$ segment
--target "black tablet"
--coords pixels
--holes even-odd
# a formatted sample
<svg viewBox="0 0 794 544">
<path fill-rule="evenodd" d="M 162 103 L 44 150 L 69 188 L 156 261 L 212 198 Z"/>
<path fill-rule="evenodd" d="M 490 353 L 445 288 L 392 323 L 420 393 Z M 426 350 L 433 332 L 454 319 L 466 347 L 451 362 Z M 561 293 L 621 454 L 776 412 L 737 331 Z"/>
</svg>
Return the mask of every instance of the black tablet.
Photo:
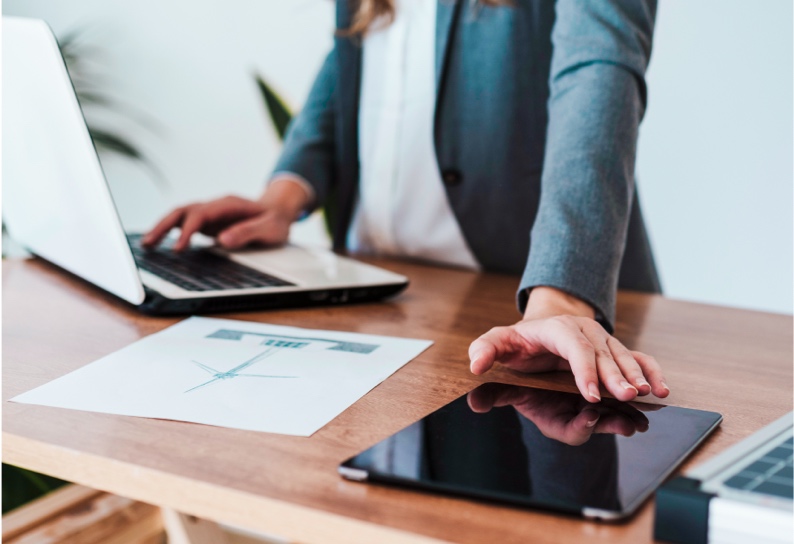
<svg viewBox="0 0 794 544">
<path fill-rule="evenodd" d="M 529 507 L 547 509 L 601 519 L 619 519 L 632 514 L 663 481 L 722 421 L 721 414 L 699 410 L 634 402 L 628 403 L 607 399 L 592 405 L 577 394 L 488 382 L 340 465 L 339 474 L 351 480 L 384 483 Z"/>
</svg>

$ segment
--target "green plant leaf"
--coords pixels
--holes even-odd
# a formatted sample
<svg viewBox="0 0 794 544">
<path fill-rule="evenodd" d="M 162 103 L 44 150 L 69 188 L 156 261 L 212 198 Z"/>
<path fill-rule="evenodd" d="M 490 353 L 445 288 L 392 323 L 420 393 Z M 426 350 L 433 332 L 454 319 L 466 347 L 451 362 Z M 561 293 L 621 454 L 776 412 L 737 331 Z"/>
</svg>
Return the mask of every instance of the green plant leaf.
<svg viewBox="0 0 794 544">
<path fill-rule="evenodd" d="M 120 102 L 102 90 L 101 71 L 105 64 L 102 60 L 102 49 L 85 44 L 82 40 L 83 30 L 77 29 L 62 36 L 58 41 L 66 66 L 71 78 L 78 100 L 83 108 L 89 107 L 108 111 L 125 112 L 127 119 L 152 132 L 157 128 L 156 122 L 128 105 L 120 106 Z M 114 153 L 137 162 L 148 168 L 153 177 L 153 181 L 162 188 L 167 187 L 167 182 L 153 162 L 143 153 L 139 147 L 121 135 L 110 130 L 97 127 L 87 120 L 88 129 L 97 150 Z M 130 111 L 136 114 L 131 115 Z"/>
<path fill-rule="evenodd" d="M 255 75 L 257 84 L 272 121 L 274 127 L 280 139 L 283 140 L 285 136 L 287 128 L 293 116 L 293 114 L 283 100 L 267 83 L 261 76 Z"/>
<path fill-rule="evenodd" d="M 102 94 L 94 91 L 83 90 L 82 88 L 76 91 L 76 92 L 79 103 L 84 106 L 89 105 L 94 105 L 111 106 L 112 102 L 109 98 Z"/>
<path fill-rule="evenodd" d="M 254 76 L 274 127 L 280 139 L 283 141 L 288 126 L 294 115 L 285 102 L 260 75 L 255 74 Z M 332 188 L 331 193 L 323 206 L 323 217 L 328 234 L 332 235 L 337 213 L 336 206 L 336 191 Z"/>
<path fill-rule="evenodd" d="M 153 163 L 136 147 L 121 137 L 109 132 L 93 127 L 89 127 L 89 133 L 98 152 L 105 151 L 112 152 L 136 161 L 140 164 L 148 169 L 152 180 L 159 186 L 164 189 L 167 187 L 167 180 L 157 166 Z"/>
<path fill-rule="evenodd" d="M 11 465 L 2 464 L 2 512 L 5 513 L 66 484 L 67 482 L 48 476 L 40 474 Z"/>
<path fill-rule="evenodd" d="M 142 160 L 143 154 L 134 146 L 121 137 L 109 132 L 93 127 L 89 127 L 89 132 L 97 149 L 105 149 L 133 159 Z"/>
</svg>

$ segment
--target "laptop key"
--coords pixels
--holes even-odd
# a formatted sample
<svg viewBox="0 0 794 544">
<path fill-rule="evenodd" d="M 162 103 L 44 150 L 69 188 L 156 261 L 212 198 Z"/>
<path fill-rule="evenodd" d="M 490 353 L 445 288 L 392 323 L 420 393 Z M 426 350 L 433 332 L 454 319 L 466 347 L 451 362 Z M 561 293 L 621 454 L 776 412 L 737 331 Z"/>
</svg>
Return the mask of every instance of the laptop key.
<svg viewBox="0 0 794 544">
<path fill-rule="evenodd" d="M 774 473 L 774 476 L 791 479 L 794 478 L 794 472 L 791 465 L 788 465 L 781 468 L 781 469 Z"/>
<path fill-rule="evenodd" d="M 139 236 L 130 237 L 134 257 L 139 267 L 188 291 L 226 290 L 282 286 L 293 286 L 294 284 L 240 264 L 231 260 L 202 249 L 195 249 L 177 253 L 166 249 L 144 250 L 139 247 Z"/>
<path fill-rule="evenodd" d="M 738 474 L 725 481 L 724 484 L 725 486 L 737 489 L 744 489 L 752 482 L 757 478 L 755 477 L 742 474 Z"/>
<path fill-rule="evenodd" d="M 764 455 L 764 459 L 772 459 L 776 461 L 781 460 L 786 460 L 792 457 L 792 450 L 789 448 L 779 446 Z"/>
<path fill-rule="evenodd" d="M 762 483 L 753 489 L 754 492 L 792 499 L 794 498 L 794 488 L 791 483 L 785 484 L 767 481 Z"/>
<path fill-rule="evenodd" d="M 763 475 L 770 471 L 777 462 L 776 460 L 762 458 L 751 464 L 742 470 L 743 473 L 751 473 L 757 475 Z"/>
</svg>

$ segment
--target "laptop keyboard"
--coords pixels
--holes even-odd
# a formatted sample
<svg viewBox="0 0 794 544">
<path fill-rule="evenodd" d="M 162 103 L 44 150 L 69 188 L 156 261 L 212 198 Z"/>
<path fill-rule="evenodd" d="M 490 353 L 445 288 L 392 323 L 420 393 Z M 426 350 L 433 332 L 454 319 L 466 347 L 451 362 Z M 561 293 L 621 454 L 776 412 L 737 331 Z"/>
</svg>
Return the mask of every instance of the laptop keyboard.
<svg viewBox="0 0 794 544">
<path fill-rule="evenodd" d="M 794 438 L 790 438 L 761 457 L 724 482 L 725 486 L 746 491 L 791 499 L 794 498 L 794 475 L 792 471 L 793 450 Z"/>
<path fill-rule="evenodd" d="M 289 282 L 243 265 L 204 249 L 187 249 L 178 253 L 167 248 L 143 249 L 140 244 L 141 235 L 127 235 L 135 261 L 138 267 L 182 288 L 189 291 L 207 291 L 288 286 L 296 285 Z"/>
</svg>

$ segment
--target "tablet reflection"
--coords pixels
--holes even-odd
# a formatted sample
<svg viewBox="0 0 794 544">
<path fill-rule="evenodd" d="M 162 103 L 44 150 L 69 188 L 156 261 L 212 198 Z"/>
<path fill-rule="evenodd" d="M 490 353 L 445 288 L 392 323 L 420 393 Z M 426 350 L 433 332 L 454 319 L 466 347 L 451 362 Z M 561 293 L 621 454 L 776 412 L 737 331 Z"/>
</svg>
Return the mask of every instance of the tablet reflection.
<svg viewBox="0 0 794 544">
<path fill-rule="evenodd" d="M 482 386 L 377 445 L 355 458 L 355 466 L 392 477 L 459 491 L 475 489 L 484 494 L 521 496 L 530 502 L 572 510 L 582 505 L 596 505 L 611 510 L 619 510 L 621 505 L 618 477 L 618 450 L 615 435 L 626 437 L 649 430 L 649 420 L 637 406 L 606 398 L 596 405 L 588 403 L 580 395 L 511 385 L 491 383 Z"/>
<path fill-rule="evenodd" d="M 520 415 L 534 423 L 545 437 L 573 446 L 579 446 L 586 442 L 595 434 L 611 434 L 629 437 L 638 432 L 646 432 L 649 427 L 648 418 L 636 407 L 649 405 L 631 404 L 607 398 L 596 404 L 591 404 L 580 395 L 490 382 L 479 387 L 468 394 L 467 398 L 470 409 L 477 413 L 486 413 L 495 407 L 512 406 Z"/>
</svg>

